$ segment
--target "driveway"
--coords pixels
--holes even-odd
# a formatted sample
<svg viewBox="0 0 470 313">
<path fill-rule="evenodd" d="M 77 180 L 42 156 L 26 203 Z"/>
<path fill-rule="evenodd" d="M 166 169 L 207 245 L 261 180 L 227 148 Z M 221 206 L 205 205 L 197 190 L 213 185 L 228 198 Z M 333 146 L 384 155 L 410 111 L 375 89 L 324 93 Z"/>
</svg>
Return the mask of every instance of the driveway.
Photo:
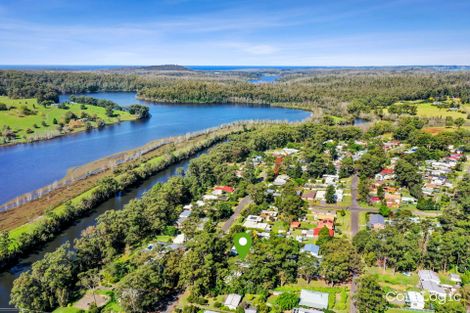
<svg viewBox="0 0 470 313">
<path fill-rule="evenodd" d="M 250 204 L 254 202 L 252 200 L 249 196 L 245 196 L 247 197 L 242 198 L 239 203 L 235 209 L 234 213 L 232 215 L 225 223 L 222 227 L 222 230 L 226 233 L 228 233 L 231 227 L 240 214 L 243 209 Z"/>
</svg>

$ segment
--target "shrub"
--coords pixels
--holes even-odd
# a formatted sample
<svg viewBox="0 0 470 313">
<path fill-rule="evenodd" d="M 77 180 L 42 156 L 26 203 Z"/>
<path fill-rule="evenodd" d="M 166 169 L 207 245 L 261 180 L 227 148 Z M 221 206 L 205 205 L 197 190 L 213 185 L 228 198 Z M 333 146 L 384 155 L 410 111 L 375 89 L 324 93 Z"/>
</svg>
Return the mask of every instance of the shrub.
<svg viewBox="0 0 470 313">
<path fill-rule="evenodd" d="M 286 293 L 283 293 L 277 298 L 275 302 L 279 307 L 282 310 L 289 310 L 297 306 L 300 300 L 300 299 L 296 294 L 288 292 L 284 292 Z"/>
</svg>

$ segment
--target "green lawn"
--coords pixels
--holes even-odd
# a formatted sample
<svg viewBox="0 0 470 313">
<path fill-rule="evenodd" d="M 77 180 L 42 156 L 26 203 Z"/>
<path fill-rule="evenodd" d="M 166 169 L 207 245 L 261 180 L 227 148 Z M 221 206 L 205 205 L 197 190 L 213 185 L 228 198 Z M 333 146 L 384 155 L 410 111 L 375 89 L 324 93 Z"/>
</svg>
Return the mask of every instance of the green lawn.
<svg viewBox="0 0 470 313">
<path fill-rule="evenodd" d="M 60 307 L 53 311 L 53 313 L 78 313 L 83 312 L 83 311 L 77 308 L 70 306 L 72 307 Z"/>
<path fill-rule="evenodd" d="M 443 108 L 439 108 L 435 106 L 430 103 L 419 103 L 417 107 L 417 115 L 423 117 L 441 117 L 445 118 L 445 117 L 449 116 L 455 119 L 461 117 L 465 119 L 468 115 L 457 111 L 448 111 L 447 109 Z M 462 108 L 468 112 L 470 109 L 470 105 L 464 105 Z"/>
<path fill-rule="evenodd" d="M 425 311 L 420 311 L 402 308 L 391 308 L 387 310 L 386 313 L 412 313 L 423 312 L 427 312 Z"/>
<path fill-rule="evenodd" d="M 366 212 L 359 212 L 359 230 L 363 230 L 367 228 L 367 216 Z"/>
<path fill-rule="evenodd" d="M 58 125 L 53 123 L 54 119 L 59 123 L 64 121 L 64 116 L 68 111 L 72 112 L 79 117 L 84 113 L 92 117 L 95 116 L 103 121 L 107 124 L 113 124 L 121 121 L 134 120 L 136 117 L 125 111 L 114 111 L 116 117 L 108 117 L 106 114 L 106 109 L 98 106 L 85 105 L 86 109 L 82 109 L 80 104 L 69 104 L 69 109 L 61 109 L 54 105 L 46 107 L 38 104 L 36 99 L 11 99 L 4 96 L 0 96 L 0 103 L 6 104 L 9 109 L 5 111 L 0 111 L 0 129 L 7 125 L 16 133 L 16 138 L 9 143 L 17 143 L 26 142 L 35 138 L 61 135 L 57 129 Z M 75 132 L 82 131 L 86 128 L 84 123 L 80 123 L 71 128 L 71 132 Z M 90 121 L 91 127 L 97 127 L 96 121 Z"/>
<path fill-rule="evenodd" d="M 287 231 L 289 229 L 289 225 L 286 223 L 280 220 L 278 220 L 273 224 L 272 229 L 272 233 L 274 234 L 278 234 L 279 232 L 279 230 Z"/>
<path fill-rule="evenodd" d="M 392 270 L 388 269 L 384 271 L 380 268 L 376 267 L 371 267 L 373 268 L 368 268 L 366 272 L 372 274 L 378 274 L 378 282 L 386 288 L 391 289 L 398 291 L 417 290 L 419 279 L 417 273 L 411 273 L 411 276 L 407 276 L 399 272 L 395 272 Z"/>
<path fill-rule="evenodd" d="M 159 242 L 170 242 L 174 239 L 173 238 L 172 236 L 164 235 L 160 235 L 156 237 L 155 240 Z"/>
<path fill-rule="evenodd" d="M 331 309 L 338 313 L 344 313 L 348 312 L 349 308 L 349 288 L 344 286 L 340 286 L 334 287 L 328 286 L 325 282 L 321 281 L 312 281 L 308 284 L 305 280 L 299 279 L 296 284 L 288 284 L 281 287 L 276 288 L 275 291 L 292 292 L 299 293 L 301 289 L 305 289 L 309 290 L 322 292 L 329 293 L 329 309 Z M 272 301 L 276 300 L 273 297 L 271 300 Z"/>
<path fill-rule="evenodd" d="M 351 215 L 350 211 L 346 210 L 345 209 L 345 214 L 346 215 L 342 216 L 338 212 L 336 219 L 336 223 L 335 227 L 339 229 L 343 235 L 347 237 L 351 237 Z"/>
<path fill-rule="evenodd" d="M 445 108 L 440 108 L 427 101 L 421 100 L 414 101 L 407 101 L 408 103 L 417 104 L 417 116 L 430 118 L 431 117 L 440 117 L 444 118 L 449 116 L 455 119 L 461 117 L 466 120 L 467 114 L 456 111 L 449 111 Z M 470 112 L 470 104 L 461 105 L 461 109 L 462 109 L 468 113 Z M 397 103 L 406 103 L 404 101 Z"/>
</svg>

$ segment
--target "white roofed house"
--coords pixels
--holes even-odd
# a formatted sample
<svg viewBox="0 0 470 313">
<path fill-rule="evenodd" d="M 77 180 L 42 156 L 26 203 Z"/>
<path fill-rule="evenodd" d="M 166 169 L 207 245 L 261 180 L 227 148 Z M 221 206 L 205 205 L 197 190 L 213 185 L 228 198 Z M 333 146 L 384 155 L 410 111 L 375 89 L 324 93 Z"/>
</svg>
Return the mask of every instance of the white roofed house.
<svg viewBox="0 0 470 313">
<path fill-rule="evenodd" d="M 271 230 L 271 226 L 263 221 L 263 218 L 259 216 L 253 215 L 249 215 L 245 220 L 243 224 L 243 225 L 245 228 L 262 230 L 265 231 L 269 231 Z"/>
<path fill-rule="evenodd" d="M 274 185 L 278 186 L 282 186 L 286 184 L 290 177 L 287 175 L 278 175 L 274 181 L 273 182 Z"/>
<path fill-rule="evenodd" d="M 299 305 L 304 306 L 309 308 L 322 309 L 327 309 L 328 307 L 328 298 L 329 294 L 328 293 L 313 291 L 302 289 L 301 292 L 300 297 L 300 301 Z"/>
<path fill-rule="evenodd" d="M 321 311 L 313 309 L 299 308 L 294 308 L 292 311 L 292 313 L 323 313 L 323 311 Z"/>
<path fill-rule="evenodd" d="M 318 190 L 316 193 L 315 199 L 319 201 L 323 201 L 325 200 L 326 192 L 325 190 Z"/>
<path fill-rule="evenodd" d="M 336 185 L 339 179 L 339 176 L 337 175 L 330 175 L 326 174 L 321 177 L 324 179 L 326 185 Z"/>
<path fill-rule="evenodd" d="M 414 291 L 407 291 L 406 294 L 405 298 L 405 302 L 408 304 L 411 309 L 415 309 L 420 310 L 424 309 L 425 303 L 425 301 L 423 296 L 421 293 Z"/>
<path fill-rule="evenodd" d="M 241 301 L 242 296 L 238 294 L 229 294 L 226 299 L 224 303 L 225 306 L 232 310 L 234 310 L 237 308 Z"/>
</svg>

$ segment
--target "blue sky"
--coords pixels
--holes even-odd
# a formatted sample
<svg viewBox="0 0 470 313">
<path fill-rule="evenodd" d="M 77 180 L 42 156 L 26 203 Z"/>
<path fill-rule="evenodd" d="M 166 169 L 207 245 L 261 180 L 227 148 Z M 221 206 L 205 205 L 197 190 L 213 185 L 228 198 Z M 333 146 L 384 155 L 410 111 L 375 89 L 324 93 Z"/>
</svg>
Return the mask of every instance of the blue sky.
<svg viewBox="0 0 470 313">
<path fill-rule="evenodd" d="M 470 0 L 463 0 L 294 0 L 252 0 L 248 1 L 198 0 L 123 1 L 119 0 L 106 1 L 90 0 L 69 1 L 49 0 L 0 0 L 0 64 L 121 65 L 178 64 L 189 65 L 288 65 L 337 66 L 389 65 L 470 64 Z"/>
</svg>

